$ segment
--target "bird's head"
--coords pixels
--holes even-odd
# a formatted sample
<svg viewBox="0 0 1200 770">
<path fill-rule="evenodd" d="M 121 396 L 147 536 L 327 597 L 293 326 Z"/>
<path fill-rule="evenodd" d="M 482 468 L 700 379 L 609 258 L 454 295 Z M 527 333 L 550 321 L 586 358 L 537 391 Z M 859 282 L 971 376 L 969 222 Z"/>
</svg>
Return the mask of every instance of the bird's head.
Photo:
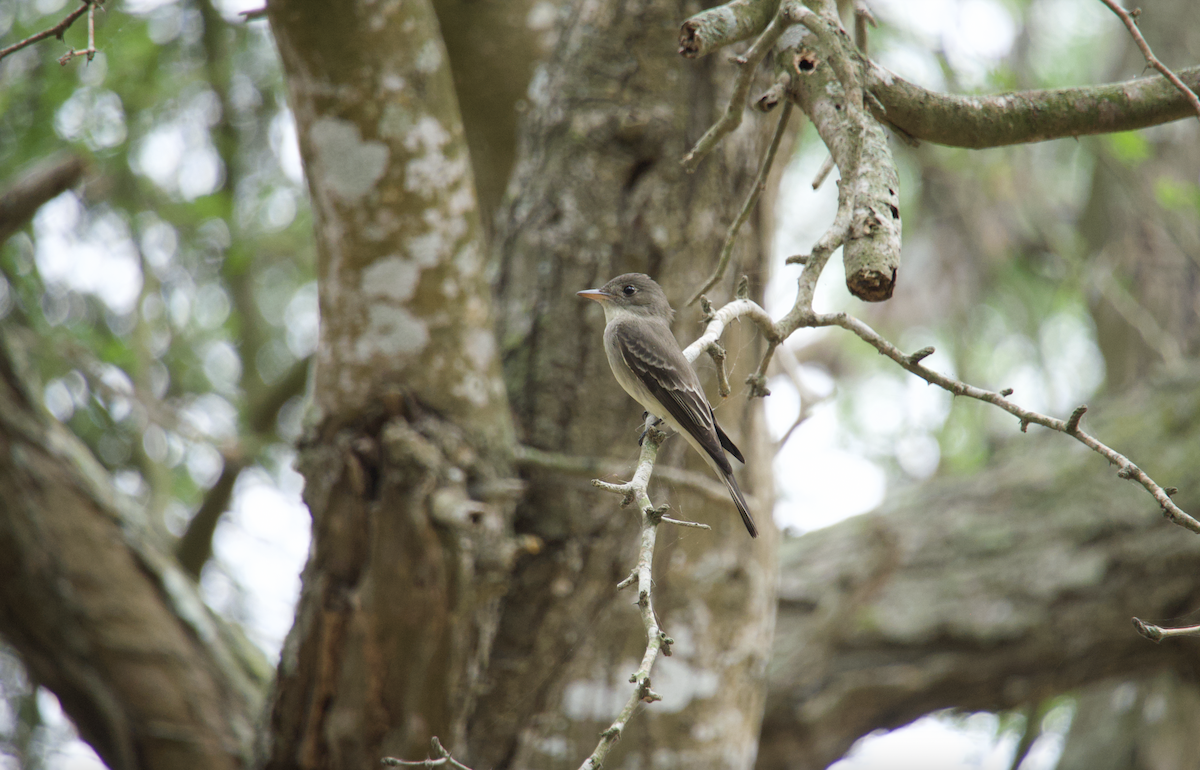
<svg viewBox="0 0 1200 770">
<path fill-rule="evenodd" d="M 577 292 L 578 295 L 598 302 L 605 308 L 606 316 L 610 318 L 614 312 L 625 311 L 644 317 L 659 319 L 669 323 L 674 313 L 661 287 L 647 275 L 639 273 L 627 273 L 612 279 L 599 289 L 591 289 Z"/>
</svg>

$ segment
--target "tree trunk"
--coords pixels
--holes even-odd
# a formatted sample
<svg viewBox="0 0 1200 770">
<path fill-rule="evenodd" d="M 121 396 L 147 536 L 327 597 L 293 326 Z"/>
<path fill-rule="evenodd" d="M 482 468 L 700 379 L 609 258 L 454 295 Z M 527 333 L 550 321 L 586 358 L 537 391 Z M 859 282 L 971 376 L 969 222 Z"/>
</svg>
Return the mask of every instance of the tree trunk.
<svg viewBox="0 0 1200 770">
<path fill-rule="evenodd" d="M 447 58 L 431 4 L 420 1 L 385 7 L 364 3 L 342 4 L 332 15 L 326 2 L 273 2 L 269 11 L 285 69 L 314 211 L 322 320 L 316 367 L 312 428 L 302 442 L 300 466 L 307 479 L 305 498 L 313 517 L 313 541 L 296 620 L 283 651 L 263 754 L 267 767 L 364 768 L 386 756 L 421 757 L 435 735 L 453 747 L 464 743 L 464 727 L 490 646 L 498 604 L 517 545 L 508 536 L 515 482 L 509 479 L 512 430 L 495 344 L 472 174 Z"/>
<path fill-rule="evenodd" d="M 674 53 L 678 24 L 697 9 L 689 4 L 662 2 L 620 5 L 587 1 L 573 3 L 559 30 L 555 52 L 533 77 L 508 204 L 498 218 L 495 244 L 499 322 L 507 382 L 522 441 L 539 449 L 634 462 L 641 409 L 615 384 L 602 350 L 603 314 L 573 294 L 627 271 L 647 272 L 662 283 L 678 313 L 674 330 L 686 344 L 700 332 L 698 309 L 681 304 L 712 270 L 726 229 L 751 184 L 768 121 L 750 121 L 693 175 L 684 174 L 679 161 L 724 106 L 734 69 L 721 61 L 686 61 Z M 521 562 L 510 589 L 492 657 L 489 687 L 471 721 L 471 758 L 481 767 L 557 767 L 585 757 L 629 694 L 628 680 L 646 643 L 632 601 L 612 588 L 633 566 L 637 516 L 590 487 L 587 478 L 527 465 L 528 494 L 517 512 L 516 528 L 542 538 L 546 548 Z M 663 484 L 651 490 L 655 501 L 715 528 L 714 534 L 667 530 L 661 537 L 656 574 L 656 600 L 664 630 L 677 640 L 674 656 L 661 661 L 652 678 L 666 700 L 639 713 L 606 765 L 616 767 L 664 761 L 691 767 L 746 767 L 755 754 L 774 604 L 775 556 L 769 452 L 758 406 L 739 388 L 716 414 L 749 459 L 741 477 L 765 536 L 748 539 L 730 501 Z M 742 234 L 732 269 L 712 295 L 717 304 L 729 298 L 736 276 L 746 274 L 757 297 L 765 284 L 768 217 L 762 213 Z M 736 329 L 723 341 L 735 366 L 730 379 L 739 386 L 765 349 L 751 331 Z M 671 438 L 659 460 L 709 472 L 680 438 Z"/>
<path fill-rule="evenodd" d="M 322 339 L 315 386 L 320 419 L 303 453 L 315 534 L 296 626 L 285 647 L 273 713 L 267 766 L 360 767 L 384 754 L 423 757 L 429 736 L 438 735 L 464 762 L 496 767 L 581 761 L 626 696 L 625 669 L 645 644 L 642 628 L 614 586 L 633 566 L 636 517 L 579 478 L 529 467 L 515 530 L 536 539 L 508 540 L 504 500 L 479 500 L 479 489 L 503 489 L 507 408 L 487 384 L 485 408 L 458 397 L 455 375 L 491 383 L 488 366 L 472 372 L 471 346 L 482 332 L 482 315 L 442 336 L 437 355 L 462 360 L 438 381 L 393 342 L 373 339 L 375 319 L 435 314 L 479 298 L 429 295 L 415 305 L 395 283 L 407 275 L 392 255 L 398 242 L 409 247 L 430 221 L 447 221 L 462 199 L 406 198 L 429 134 L 427 110 L 449 138 L 441 150 L 458 175 L 464 132 L 480 155 L 474 168 L 496 168 L 479 125 L 460 130 L 436 25 L 420 3 L 386 19 L 364 6 L 349 7 L 336 18 L 303 3 L 275 3 L 270 11 L 286 70 L 313 199 L 321 261 Z M 555 54 L 535 80 L 519 146 L 518 167 L 496 234 L 497 305 L 507 381 L 523 441 L 542 449 L 633 461 L 641 410 L 616 387 L 602 355 L 600 318 L 573 293 L 628 269 L 658 276 L 675 302 L 711 269 L 725 228 L 752 179 L 762 132 L 745 130 L 695 176 L 684 176 L 677 161 L 713 116 L 732 70 L 682 61 L 673 52 L 676 27 L 693 9 L 665 3 L 619 9 L 584 1 L 560 16 Z M 752 464 L 742 476 L 766 535 L 754 543 L 744 535 L 732 504 L 683 488 L 656 488 L 656 499 L 734 536 L 669 534 L 664 540 L 657 573 L 662 622 L 677 639 L 675 656 L 659 668 L 667 701 L 639 716 L 622 747 L 691 752 L 713 766 L 749 765 L 755 750 L 774 603 L 774 557 L 769 466 L 757 407 L 738 394 L 718 415 Z M 762 220 L 744 235 L 739 267 L 759 293 L 765 278 Z M 483 504 L 487 524 L 456 529 L 436 518 L 446 488 L 464 505 Z M 763 347 L 748 333 L 727 336 L 735 378 L 755 366 Z M 698 310 L 680 308 L 680 336 L 695 336 Z M 659 459 L 679 465 L 688 447 L 674 439 Z M 470 47 L 455 43 L 461 96 Z M 517 543 L 541 543 L 512 562 Z M 471 539 L 479 528 L 496 534 L 485 544 Z M 450 249 L 433 264 L 458 266 Z M 345 170 L 372 174 L 359 187 Z M 480 120 L 488 112 L 473 104 L 464 114 Z"/>
</svg>

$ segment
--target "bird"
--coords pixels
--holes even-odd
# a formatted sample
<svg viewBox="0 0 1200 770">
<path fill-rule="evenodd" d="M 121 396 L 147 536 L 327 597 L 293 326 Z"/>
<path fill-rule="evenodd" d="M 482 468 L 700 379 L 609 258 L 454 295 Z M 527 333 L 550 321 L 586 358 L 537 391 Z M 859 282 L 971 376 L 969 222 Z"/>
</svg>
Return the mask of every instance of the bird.
<svg viewBox="0 0 1200 770">
<path fill-rule="evenodd" d="M 598 302 L 605 311 L 604 347 L 611 370 L 620 386 L 650 414 L 670 425 L 699 453 L 723 481 L 751 537 L 757 537 L 758 532 L 733 472 L 726 451 L 744 464 L 744 456 L 719 425 L 694 369 L 683 353 L 670 327 L 674 312 L 661 286 L 646 274 L 627 273 L 615 277 L 600 288 L 578 291 L 576 295 Z"/>
</svg>

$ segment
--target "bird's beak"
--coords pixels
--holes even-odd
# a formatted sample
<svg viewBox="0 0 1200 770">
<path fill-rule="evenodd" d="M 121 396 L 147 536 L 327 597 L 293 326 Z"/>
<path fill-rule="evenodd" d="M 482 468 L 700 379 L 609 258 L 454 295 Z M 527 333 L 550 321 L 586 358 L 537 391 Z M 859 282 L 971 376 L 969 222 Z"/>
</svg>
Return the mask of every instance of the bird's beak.
<svg viewBox="0 0 1200 770">
<path fill-rule="evenodd" d="M 612 299 L 613 296 L 599 289 L 589 289 L 577 292 L 577 295 L 592 300 L 603 303 Z"/>
</svg>

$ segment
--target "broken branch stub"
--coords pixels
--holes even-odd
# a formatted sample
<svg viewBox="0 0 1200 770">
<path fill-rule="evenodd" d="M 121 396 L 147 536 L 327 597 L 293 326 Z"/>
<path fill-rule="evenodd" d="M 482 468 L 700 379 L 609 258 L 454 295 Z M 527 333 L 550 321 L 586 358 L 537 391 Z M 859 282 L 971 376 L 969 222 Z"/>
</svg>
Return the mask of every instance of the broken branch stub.
<svg viewBox="0 0 1200 770">
<path fill-rule="evenodd" d="M 845 239 L 843 256 L 848 290 L 863 301 L 878 302 L 891 298 L 900 264 L 901 234 L 898 175 L 885 130 L 862 105 L 863 63 L 843 29 L 813 14 L 784 33 L 776 48 L 776 70 L 790 76 L 788 96 L 809 116 L 839 169 L 841 185 L 849 185 L 854 199 L 853 214 Z M 857 83 L 843 84 L 839 71 L 857 79 Z M 821 34 L 815 34 L 809 26 L 821 26 Z M 858 95 L 857 100 L 847 98 L 847 92 Z"/>
<path fill-rule="evenodd" d="M 679 53 L 688 58 L 698 58 L 724 47 L 760 34 L 778 10 L 779 0 L 732 0 L 727 3 L 702 11 L 685 21 L 681 27 L 679 41 Z"/>
</svg>

